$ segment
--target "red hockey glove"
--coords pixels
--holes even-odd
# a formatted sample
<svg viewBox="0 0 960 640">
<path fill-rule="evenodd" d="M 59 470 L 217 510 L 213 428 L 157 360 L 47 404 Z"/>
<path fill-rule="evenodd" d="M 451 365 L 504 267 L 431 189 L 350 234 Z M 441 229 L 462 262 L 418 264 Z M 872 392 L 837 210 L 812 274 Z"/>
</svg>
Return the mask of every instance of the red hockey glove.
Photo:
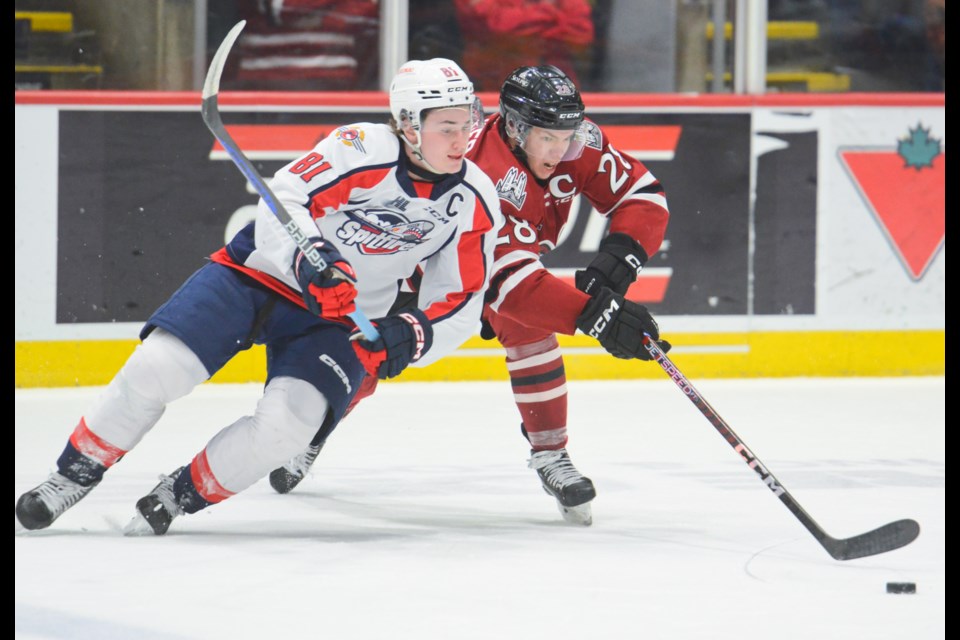
<svg viewBox="0 0 960 640">
<path fill-rule="evenodd" d="M 303 298 L 308 310 L 316 315 L 333 320 L 340 320 L 357 309 L 354 302 L 358 292 L 355 286 L 357 279 L 352 267 L 335 247 L 318 237 L 314 237 L 309 240 L 328 266 L 322 271 L 318 271 L 306 258 L 300 248 L 295 251 L 293 259 L 293 271 L 302 291 Z"/>
<path fill-rule="evenodd" d="M 389 316 L 372 321 L 380 333 L 380 337 L 372 342 L 365 339 L 358 330 L 351 335 L 352 347 L 367 373 L 380 379 L 387 379 L 397 376 L 410 364 L 420 359 L 431 348 L 433 337 L 433 331 L 430 321 L 422 311 L 414 308 Z"/>
</svg>

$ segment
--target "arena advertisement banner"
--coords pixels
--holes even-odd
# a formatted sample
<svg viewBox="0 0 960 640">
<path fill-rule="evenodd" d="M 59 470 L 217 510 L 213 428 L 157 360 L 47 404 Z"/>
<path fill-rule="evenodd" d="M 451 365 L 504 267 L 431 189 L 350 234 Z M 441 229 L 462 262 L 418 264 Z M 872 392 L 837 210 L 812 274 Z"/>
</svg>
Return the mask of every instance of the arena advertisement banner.
<svg viewBox="0 0 960 640">
<path fill-rule="evenodd" d="M 58 233 L 77 241 L 58 244 L 57 323 L 143 322 L 236 229 L 253 217 L 257 199 L 220 146 L 192 113 L 125 111 L 66 111 L 61 111 L 59 127 L 59 193 L 69 195 L 58 202 Z M 665 186 L 672 215 L 664 247 L 647 266 L 629 296 L 669 315 L 741 315 L 748 312 L 748 211 L 750 175 L 750 116 L 739 113 L 608 116 L 596 117 L 622 151 L 642 161 Z M 356 119 L 350 114 L 235 114 L 231 114 L 227 129 L 263 175 L 268 177 L 337 127 Z M 556 274 L 568 277 L 591 261 L 607 224 L 583 198 L 558 247 L 544 261 Z M 813 242 L 794 253 L 784 253 L 779 257 L 801 264 L 813 264 Z M 816 172 L 815 152 L 787 160 L 804 164 L 802 176 Z M 805 211 L 806 224 L 815 225 L 815 211 Z M 792 219 L 794 212 L 781 207 L 771 210 Z M 812 272 L 798 289 L 812 290 Z M 813 313 L 811 298 L 796 306 Z M 763 301 L 764 308 L 778 304 L 772 297 Z M 785 264 L 783 273 L 803 273 Z M 696 188 L 689 187 L 691 176 L 697 176 Z"/>
<path fill-rule="evenodd" d="M 832 316 L 858 317 L 868 310 L 888 319 L 893 327 L 943 327 L 945 302 L 945 117 L 943 109 L 851 109 L 830 113 L 831 152 L 821 160 L 826 180 L 823 195 L 830 199 L 831 208 L 844 211 L 847 215 L 824 219 L 825 231 L 820 247 L 820 265 L 818 269 L 823 311 Z M 888 296 L 887 291 L 898 291 L 897 297 Z"/>
<path fill-rule="evenodd" d="M 676 346 L 672 355 L 689 376 L 942 374 L 944 368 L 945 264 L 945 142 L 943 97 L 889 94 L 872 100 L 792 96 L 768 97 L 600 96 L 589 113 L 626 157 L 641 160 L 665 187 L 671 217 L 664 243 L 627 294 L 650 307 Z M 254 218 L 258 197 L 203 124 L 194 95 L 145 94 L 140 98 L 76 92 L 37 92 L 16 104 L 16 233 L 15 326 L 18 385 L 105 384 L 135 345 L 141 323 L 242 226 Z M 388 112 L 375 96 L 358 105 L 350 95 L 324 96 L 285 94 L 266 106 L 255 96 L 226 102 L 224 124 L 265 178 L 340 126 L 359 121 L 386 122 Z M 606 230 L 606 221 L 582 198 L 545 264 L 562 279 L 588 264 Z M 502 350 L 476 336 L 451 358 L 403 376 L 407 379 L 487 379 L 503 377 Z M 571 378 L 657 377 L 657 371 L 609 358 L 590 338 L 561 335 Z M 216 376 L 220 382 L 258 380 L 263 368 L 263 354 L 247 353 Z M 912 348 L 891 354 L 889 343 L 906 335 Z"/>
</svg>

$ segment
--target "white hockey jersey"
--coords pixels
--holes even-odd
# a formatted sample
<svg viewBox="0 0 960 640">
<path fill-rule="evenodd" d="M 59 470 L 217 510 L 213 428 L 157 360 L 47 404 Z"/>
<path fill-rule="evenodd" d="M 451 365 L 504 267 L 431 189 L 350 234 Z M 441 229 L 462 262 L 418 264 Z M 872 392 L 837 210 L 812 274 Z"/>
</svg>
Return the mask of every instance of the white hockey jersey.
<svg viewBox="0 0 960 640">
<path fill-rule="evenodd" d="M 418 307 L 426 313 L 434 330 L 433 346 L 412 366 L 425 366 L 452 352 L 477 330 L 485 291 L 489 283 L 497 231 L 502 222 L 497 193 L 490 179 L 471 161 L 465 160 L 460 172 L 433 183 L 412 180 L 408 174 L 409 161 L 397 135 L 385 124 L 358 123 L 337 129 L 305 155 L 280 169 L 269 183 L 272 190 L 307 235 L 319 235 L 336 247 L 357 273 L 357 305 L 371 320 L 386 315 L 397 297 L 402 283 L 421 267 Z M 237 268 L 297 304 L 305 306 L 291 266 L 296 245 L 264 202 L 260 202 L 256 220 L 210 258 L 217 262 Z"/>
</svg>

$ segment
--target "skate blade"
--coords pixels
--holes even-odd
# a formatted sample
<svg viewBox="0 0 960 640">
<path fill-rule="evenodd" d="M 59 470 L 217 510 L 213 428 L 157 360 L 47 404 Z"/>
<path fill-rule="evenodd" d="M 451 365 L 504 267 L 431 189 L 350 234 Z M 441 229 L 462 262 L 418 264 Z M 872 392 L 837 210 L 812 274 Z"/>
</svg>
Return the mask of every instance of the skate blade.
<svg viewBox="0 0 960 640">
<path fill-rule="evenodd" d="M 566 507 L 558 502 L 558 507 L 564 520 L 569 523 L 581 526 L 588 526 L 592 525 L 592 511 L 590 501 L 581 505 L 570 507 Z"/>
<path fill-rule="evenodd" d="M 144 517 L 138 512 L 123 528 L 122 532 L 124 536 L 132 537 L 145 536 L 151 536 L 156 535 L 154 530 Z"/>
</svg>

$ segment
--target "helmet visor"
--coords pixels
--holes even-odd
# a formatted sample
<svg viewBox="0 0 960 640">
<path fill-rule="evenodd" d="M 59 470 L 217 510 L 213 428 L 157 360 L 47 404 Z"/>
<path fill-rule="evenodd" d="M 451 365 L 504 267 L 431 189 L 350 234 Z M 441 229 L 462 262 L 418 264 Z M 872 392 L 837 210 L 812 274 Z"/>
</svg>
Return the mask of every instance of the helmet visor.
<svg viewBox="0 0 960 640">
<path fill-rule="evenodd" d="M 576 160 L 581 156 L 587 139 L 586 130 L 582 122 L 574 129 L 549 129 L 532 126 L 522 122 L 513 114 L 508 113 L 506 120 L 506 129 L 509 136 L 513 138 L 529 158 L 556 165 L 558 162 Z"/>
<path fill-rule="evenodd" d="M 481 104 L 478 98 L 474 98 L 473 103 L 446 107 L 441 107 L 424 111 L 420 117 L 420 129 L 421 133 L 432 132 L 439 132 L 450 128 L 454 122 L 459 128 L 463 126 L 468 135 L 483 124 L 483 112 Z M 459 114 L 451 115 L 453 110 L 466 111 L 467 117 L 465 121 Z"/>
</svg>

